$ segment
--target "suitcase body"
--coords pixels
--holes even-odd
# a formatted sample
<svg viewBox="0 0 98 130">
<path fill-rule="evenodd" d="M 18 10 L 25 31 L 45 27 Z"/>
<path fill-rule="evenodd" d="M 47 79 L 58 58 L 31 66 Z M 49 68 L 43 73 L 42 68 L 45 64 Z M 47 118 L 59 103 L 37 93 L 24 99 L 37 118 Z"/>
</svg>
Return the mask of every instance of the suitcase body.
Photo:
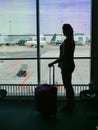
<svg viewBox="0 0 98 130">
<path fill-rule="evenodd" d="M 45 115 L 56 115 L 57 111 L 57 86 L 56 88 L 53 84 L 52 86 L 49 82 L 49 84 L 43 84 L 35 88 L 35 101 L 36 109 L 41 113 Z M 54 77 L 54 74 L 53 75 Z M 54 78 L 53 79 L 54 81 Z"/>
</svg>

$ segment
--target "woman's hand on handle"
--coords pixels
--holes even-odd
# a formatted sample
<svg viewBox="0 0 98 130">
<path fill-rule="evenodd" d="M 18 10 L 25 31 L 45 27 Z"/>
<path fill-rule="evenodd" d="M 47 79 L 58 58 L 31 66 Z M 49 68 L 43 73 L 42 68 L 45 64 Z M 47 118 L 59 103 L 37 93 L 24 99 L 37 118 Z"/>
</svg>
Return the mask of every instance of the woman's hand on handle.
<svg viewBox="0 0 98 130">
<path fill-rule="evenodd" d="M 48 67 L 52 67 L 54 64 L 53 63 L 49 63 L 48 66 Z"/>
</svg>

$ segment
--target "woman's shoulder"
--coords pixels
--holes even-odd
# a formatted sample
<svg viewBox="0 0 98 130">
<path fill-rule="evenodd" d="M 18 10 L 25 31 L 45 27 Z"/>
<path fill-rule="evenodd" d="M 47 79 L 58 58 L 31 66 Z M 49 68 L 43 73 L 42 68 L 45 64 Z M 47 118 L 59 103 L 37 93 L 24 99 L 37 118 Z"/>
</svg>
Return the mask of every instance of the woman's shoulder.
<svg viewBox="0 0 98 130">
<path fill-rule="evenodd" d="M 70 39 L 65 39 L 63 43 L 65 47 L 66 46 L 69 46 L 70 41 L 68 40 Z"/>
<path fill-rule="evenodd" d="M 64 43 L 69 44 L 74 44 L 75 43 L 74 39 L 66 39 L 65 38 Z"/>
<path fill-rule="evenodd" d="M 66 48 L 75 47 L 75 43 L 74 40 L 66 39 L 64 41 L 64 45 L 63 43 L 65 50 Z"/>
</svg>

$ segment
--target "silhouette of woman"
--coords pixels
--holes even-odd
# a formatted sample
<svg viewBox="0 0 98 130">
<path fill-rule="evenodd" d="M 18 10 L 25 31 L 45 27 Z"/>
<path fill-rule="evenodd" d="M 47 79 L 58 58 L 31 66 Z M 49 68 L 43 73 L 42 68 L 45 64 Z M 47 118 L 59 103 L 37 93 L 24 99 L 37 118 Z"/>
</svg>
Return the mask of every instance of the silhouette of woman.
<svg viewBox="0 0 98 130">
<path fill-rule="evenodd" d="M 63 24 L 62 29 L 63 31 L 63 35 L 67 37 L 66 38 L 60 46 L 60 53 L 59 58 L 52 62 L 47 65 L 50 67 L 54 65 L 54 64 L 58 63 L 58 67 L 60 67 L 61 71 L 62 79 L 64 86 L 64 87 L 66 91 L 67 106 L 62 109 L 65 110 L 66 108 L 71 109 L 73 108 L 75 104 L 74 103 L 74 92 L 71 81 L 72 81 L 72 74 L 75 68 L 74 58 L 75 44 L 74 38 L 73 35 L 74 32 L 72 26 L 69 24 Z"/>
</svg>

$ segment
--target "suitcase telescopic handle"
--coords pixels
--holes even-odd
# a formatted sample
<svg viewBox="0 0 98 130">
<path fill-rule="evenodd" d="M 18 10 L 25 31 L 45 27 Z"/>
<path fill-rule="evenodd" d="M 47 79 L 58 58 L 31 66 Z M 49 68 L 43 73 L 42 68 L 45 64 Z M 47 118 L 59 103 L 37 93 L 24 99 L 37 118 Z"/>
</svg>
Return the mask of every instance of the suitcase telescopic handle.
<svg viewBox="0 0 98 130">
<path fill-rule="evenodd" d="M 53 69 L 53 87 L 55 83 L 55 66 L 54 65 L 51 67 L 49 67 L 49 84 L 51 84 L 51 72 Z"/>
</svg>

